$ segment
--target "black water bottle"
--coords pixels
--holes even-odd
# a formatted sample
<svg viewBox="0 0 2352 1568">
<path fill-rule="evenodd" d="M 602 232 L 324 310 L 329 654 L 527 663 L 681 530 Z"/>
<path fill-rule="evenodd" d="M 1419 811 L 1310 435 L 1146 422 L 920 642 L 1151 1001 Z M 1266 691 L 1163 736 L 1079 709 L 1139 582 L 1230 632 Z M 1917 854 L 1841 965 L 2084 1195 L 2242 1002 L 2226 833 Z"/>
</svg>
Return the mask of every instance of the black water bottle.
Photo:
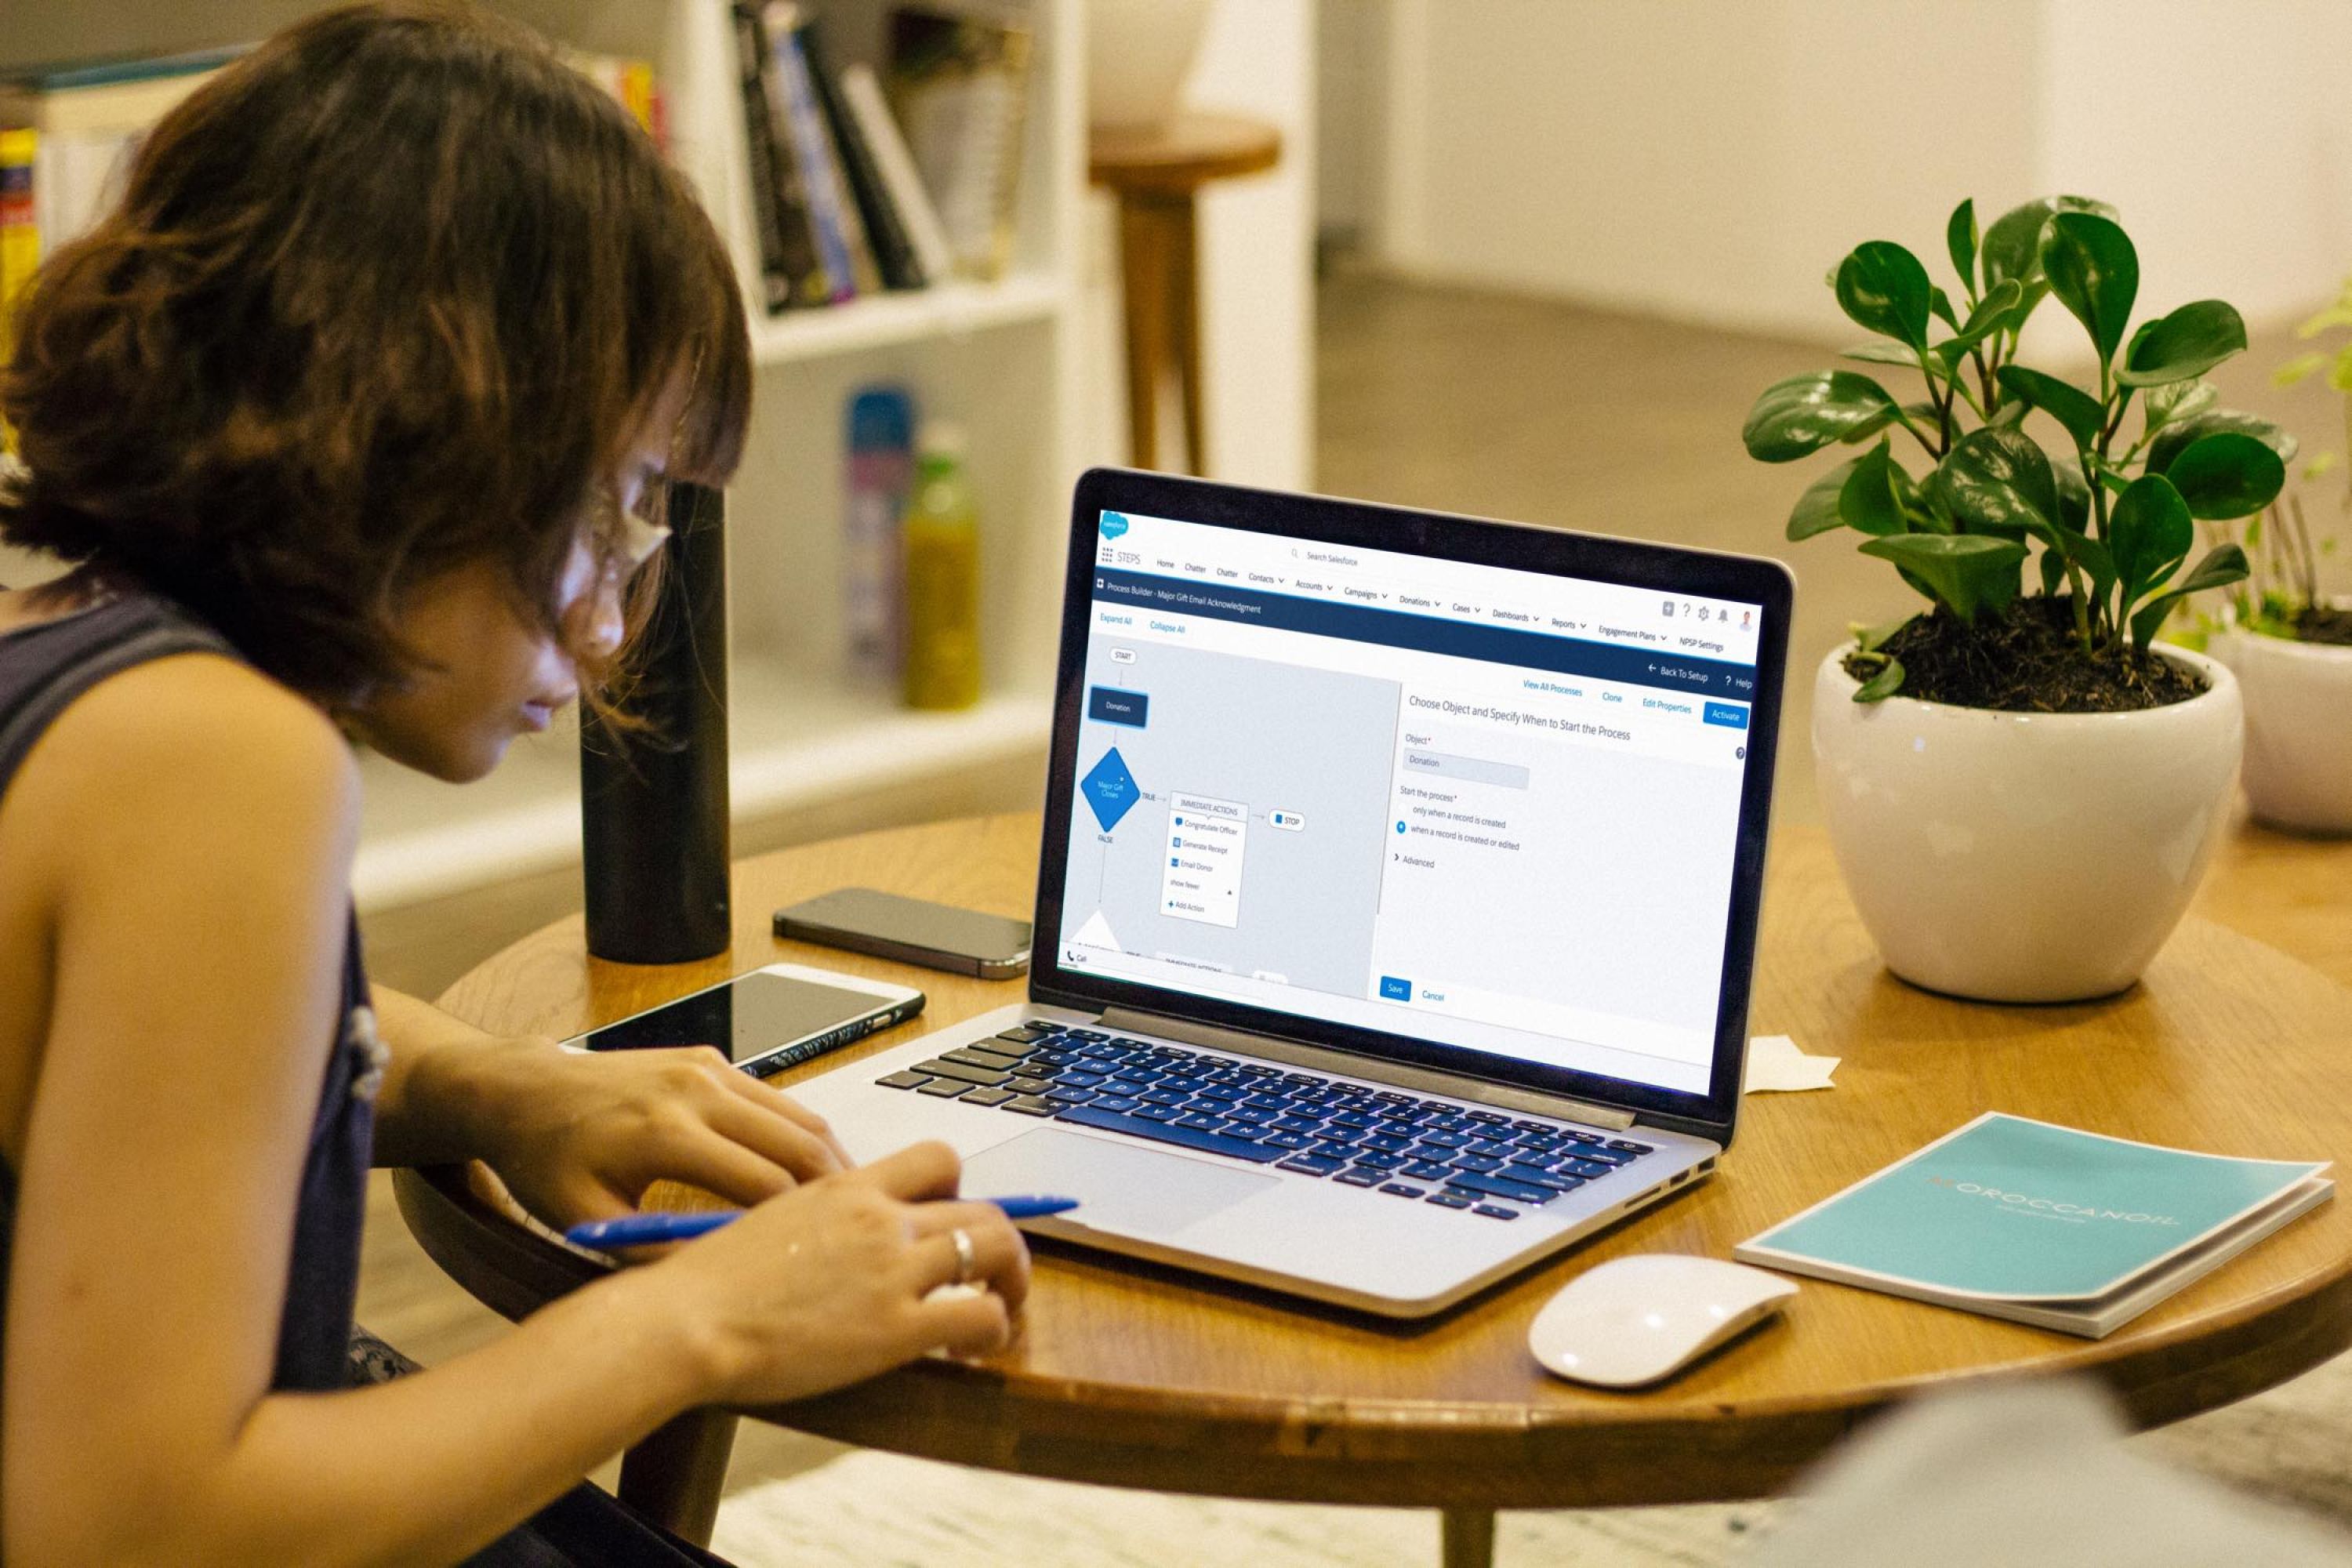
<svg viewBox="0 0 2352 1568">
<path fill-rule="evenodd" d="M 723 495 L 705 487 L 673 482 L 667 513 L 674 531 L 667 544 L 658 599 L 636 656 L 640 675 L 625 705 L 643 728 L 615 729 L 583 712 L 582 727 L 583 840 L 587 947 L 596 958 L 632 963 L 681 963 L 721 954 L 730 944 L 730 863 Z"/>
</svg>

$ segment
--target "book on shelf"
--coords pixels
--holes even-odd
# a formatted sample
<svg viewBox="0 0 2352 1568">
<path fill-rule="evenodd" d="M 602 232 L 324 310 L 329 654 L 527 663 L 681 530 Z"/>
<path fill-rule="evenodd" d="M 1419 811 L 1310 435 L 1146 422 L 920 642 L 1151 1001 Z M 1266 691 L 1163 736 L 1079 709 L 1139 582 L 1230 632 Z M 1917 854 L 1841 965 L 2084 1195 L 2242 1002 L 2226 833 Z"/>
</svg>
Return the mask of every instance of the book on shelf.
<svg viewBox="0 0 2352 1568">
<path fill-rule="evenodd" d="M 1993 1111 L 1735 1247 L 1742 1261 L 2093 1338 L 2111 1332 L 2332 1196 L 2327 1163 L 2231 1158 L 2123 1140 Z"/>
<path fill-rule="evenodd" d="M 847 66 L 841 73 L 840 89 L 846 109 L 871 153 L 887 200 L 903 225 L 904 235 L 925 282 L 941 281 L 953 275 L 954 266 L 939 215 L 922 181 L 873 69 L 863 63 Z"/>
<path fill-rule="evenodd" d="M 29 226 L 37 235 L 37 258 L 47 257 L 90 228 L 118 193 L 131 152 L 152 126 L 242 50 L 233 49 L 100 63 L 28 75 L 0 83 L 0 128 L 33 132 L 28 176 Z"/>
<path fill-rule="evenodd" d="M 761 24 L 776 63 L 774 80 L 781 96 L 771 107 L 772 125 L 782 134 L 801 169 L 806 205 L 818 252 L 832 280 L 835 303 L 880 290 L 881 281 L 858 210 L 849 193 L 842 162 L 816 89 L 803 37 L 808 16 L 797 0 L 767 0 L 761 9 Z"/>
<path fill-rule="evenodd" d="M 760 245 L 763 304 L 771 314 L 799 305 L 825 303 L 833 287 L 818 258 L 787 140 L 775 126 L 772 108 L 782 90 L 771 85 L 778 70 L 755 5 L 738 4 L 731 13 L 745 130 L 753 223 Z"/>
<path fill-rule="evenodd" d="M 847 102 L 843 79 L 833 70 L 818 18 L 812 16 L 801 24 L 797 37 L 838 161 L 883 286 L 895 291 L 924 288 L 929 279 L 866 133 Z"/>
<path fill-rule="evenodd" d="M 667 109 L 653 66 L 646 60 L 558 46 L 558 58 L 613 96 L 666 153 L 668 144 Z"/>
<path fill-rule="evenodd" d="M 975 15 L 901 5 L 888 16 L 888 97 L 921 180 L 935 203 L 956 270 L 982 279 L 1001 277 L 1011 260 L 1033 40 L 1027 27 Z"/>
</svg>

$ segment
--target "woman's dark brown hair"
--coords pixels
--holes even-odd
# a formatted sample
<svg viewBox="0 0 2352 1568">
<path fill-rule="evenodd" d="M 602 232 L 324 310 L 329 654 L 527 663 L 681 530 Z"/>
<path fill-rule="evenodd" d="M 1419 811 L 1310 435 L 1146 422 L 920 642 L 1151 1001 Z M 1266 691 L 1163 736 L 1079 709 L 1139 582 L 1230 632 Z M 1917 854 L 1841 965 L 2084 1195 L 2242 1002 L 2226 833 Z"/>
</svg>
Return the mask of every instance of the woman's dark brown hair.
<svg viewBox="0 0 2352 1568">
<path fill-rule="evenodd" d="M 742 304 L 725 247 L 685 182 L 619 106 L 522 29 L 462 5 L 394 2 L 334 9 L 293 26 L 209 81 L 154 128 L 135 157 L 121 207 L 46 264 L 24 295 L 0 397 L 24 466 L 0 490 L 0 537 L 165 595 L 205 617 L 264 670 L 334 706 L 415 674 L 396 633 L 401 594 L 443 570 L 488 559 L 509 568 L 520 608 L 561 637 L 558 584 L 572 551 L 664 389 L 687 377 L 688 410 L 672 440 L 672 476 L 721 480 L 740 454 L 751 375 Z"/>
</svg>

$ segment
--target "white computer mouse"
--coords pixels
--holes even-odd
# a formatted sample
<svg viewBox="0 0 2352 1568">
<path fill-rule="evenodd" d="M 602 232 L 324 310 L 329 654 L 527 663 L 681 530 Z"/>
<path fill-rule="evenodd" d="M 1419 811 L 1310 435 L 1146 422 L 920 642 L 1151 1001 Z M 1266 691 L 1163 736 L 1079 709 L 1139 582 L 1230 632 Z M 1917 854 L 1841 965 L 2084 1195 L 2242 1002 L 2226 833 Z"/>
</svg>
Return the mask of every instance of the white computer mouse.
<svg viewBox="0 0 2352 1568">
<path fill-rule="evenodd" d="M 1633 1387 L 1659 1381 L 1778 1310 L 1799 1289 L 1793 1282 L 1759 1268 L 1695 1255 L 1654 1254 L 1618 1258 L 1587 1269 L 1563 1287 L 1539 1310 L 1529 1329 L 1529 1350 L 1546 1369 L 1566 1379 L 1609 1387 Z"/>
</svg>

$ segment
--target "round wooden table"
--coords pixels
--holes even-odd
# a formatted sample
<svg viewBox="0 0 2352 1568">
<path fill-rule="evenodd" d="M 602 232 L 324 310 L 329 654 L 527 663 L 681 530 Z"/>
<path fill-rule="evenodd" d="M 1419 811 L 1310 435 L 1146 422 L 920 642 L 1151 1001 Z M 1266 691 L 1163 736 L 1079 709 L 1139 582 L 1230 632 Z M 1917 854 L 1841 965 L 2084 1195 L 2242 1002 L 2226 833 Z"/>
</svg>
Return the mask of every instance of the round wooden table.
<svg viewBox="0 0 2352 1568">
<path fill-rule="evenodd" d="M 1610 1394 L 1550 1380 L 1528 1357 L 1523 1336 L 1536 1310 L 1567 1278 L 1603 1258 L 1648 1250 L 1727 1257 L 1734 1244 L 1990 1109 L 2218 1153 L 2320 1160 L 2352 1152 L 2352 993 L 2275 949 L 2203 919 L 2187 921 L 2137 989 L 2105 1004 L 2030 1008 L 1962 1004 L 1914 990 L 1884 973 L 1853 914 L 1817 830 L 1776 834 L 1751 1027 L 1843 1059 L 1833 1091 L 1748 1097 L 1736 1141 L 1717 1178 L 1427 1324 L 1401 1327 L 1125 1261 L 1040 1246 L 1034 1289 L 1017 1343 L 981 1364 L 927 1360 L 831 1395 L 748 1414 L 855 1444 L 1029 1475 L 1231 1497 L 1437 1507 L 1446 1511 L 1448 1563 L 1484 1562 L 1496 1510 L 1727 1500 L 1772 1493 L 1872 1413 L 1915 1392 L 1959 1380 L 2083 1371 L 2105 1382 L 2139 1425 L 2161 1424 L 2232 1401 L 2314 1366 L 2352 1343 L 2352 1205 L 2330 1203 L 2103 1341 L 2092 1342 L 1823 1282 L 1807 1281 L 1782 1322 L 1740 1342 L 1655 1392 Z M 786 958 L 920 984 L 932 997 L 922 1029 L 1019 999 L 1021 984 L 967 980 L 772 940 L 769 910 L 840 885 L 869 885 L 1012 915 L 1027 912 L 1036 862 L 1037 819 L 1017 815 L 876 834 L 764 856 L 736 868 L 733 952 L 701 964 L 641 970 L 588 961 L 578 918 L 550 926 L 481 965 L 443 997 L 444 1006 L 489 1030 L 568 1035 L 737 973 Z M 427 1251 L 476 1295 L 512 1317 L 597 1275 L 597 1267 L 512 1225 L 457 1171 L 402 1173 L 403 1209 Z M 637 1457 L 631 1492 L 706 1538 L 731 1422 L 686 1417 Z M 843 1055 L 898 1043 L 900 1030 Z"/>
</svg>

